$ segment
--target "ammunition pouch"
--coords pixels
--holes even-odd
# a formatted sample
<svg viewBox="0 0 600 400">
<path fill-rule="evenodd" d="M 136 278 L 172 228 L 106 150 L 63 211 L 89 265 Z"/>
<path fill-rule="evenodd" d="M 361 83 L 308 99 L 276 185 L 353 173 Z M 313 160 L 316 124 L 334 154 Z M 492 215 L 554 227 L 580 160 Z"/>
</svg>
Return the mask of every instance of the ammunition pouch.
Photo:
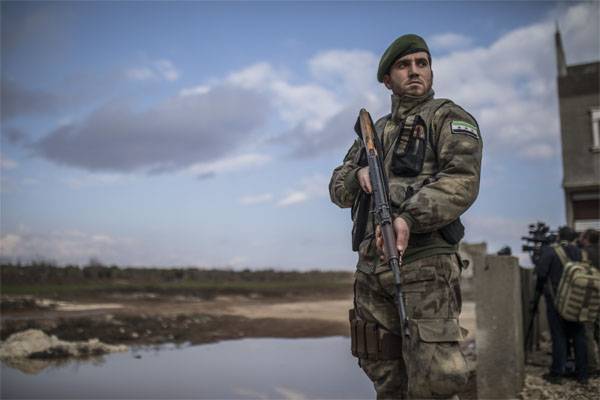
<svg viewBox="0 0 600 400">
<path fill-rule="evenodd" d="M 460 242 L 464 236 L 465 229 L 459 217 L 457 219 L 453 221 L 449 224 L 443 227 L 439 230 L 442 237 L 450 244 L 454 245 Z"/>
<path fill-rule="evenodd" d="M 441 237 L 446 242 L 451 245 L 454 245 L 460 242 L 464 236 L 464 227 L 459 218 L 436 231 L 424 233 L 412 233 L 409 238 L 409 247 L 420 247 L 427 246 L 439 241 Z"/>
<path fill-rule="evenodd" d="M 399 133 L 399 137 L 393 150 L 393 154 L 391 167 L 392 171 L 396 176 L 405 177 L 413 177 L 419 175 L 423 168 L 427 143 L 427 128 L 424 120 L 418 115 L 411 115 L 405 120 Z"/>
<path fill-rule="evenodd" d="M 402 338 L 394 334 L 375 323 L 371 323 L 360 319 L 356 317 L 355 310 L 351 309 L 349 313 L 351 332 L 351 347 L 352 355 L 361 359 L 378 360 L 393 360 L 402 358 Z"/>
</svg>

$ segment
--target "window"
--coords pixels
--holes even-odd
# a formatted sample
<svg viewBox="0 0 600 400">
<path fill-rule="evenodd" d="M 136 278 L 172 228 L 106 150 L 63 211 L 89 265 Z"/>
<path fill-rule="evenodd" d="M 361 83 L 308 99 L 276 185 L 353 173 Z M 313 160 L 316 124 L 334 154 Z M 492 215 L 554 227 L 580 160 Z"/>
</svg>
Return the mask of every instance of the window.
<svg viewBox="0 0 600 400">
<path fill-rule="evenodd" d="M 595 108 L 591 110 L 592 133 L 592 150 L 596 151 L 600 151 L 600 108 Z"/>
</svg>

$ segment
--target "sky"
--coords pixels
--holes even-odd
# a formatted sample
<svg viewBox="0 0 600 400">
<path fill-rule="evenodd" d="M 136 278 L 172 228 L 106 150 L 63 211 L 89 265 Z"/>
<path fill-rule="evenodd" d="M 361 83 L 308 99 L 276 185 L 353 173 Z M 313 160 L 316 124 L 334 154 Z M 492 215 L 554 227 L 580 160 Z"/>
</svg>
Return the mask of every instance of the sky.
<svg viewBox="0 0 600 400">
<path fill-rule="evenodd" d="M 600 2 L 449 2 L 21 2 L 1 1 L 1 29 L 0 256 L 10 260 L 49 260 L 60 264 L 96 261 L 117 265 L 297 269 L 354 269 L 357 255 L 351 251 L 351 213 L 330 203 L 327 186 L 333 169 L 339 165 L 354 138 L 353 126 L 360 108 L 366 107 L 375 118 L 390 111 L 390 92 L 375 80 L 380 55 L 397 36 L 414 32 L 426 38 L 432 54 L 436 97 L 450 98 L 474 115 L 479 122 L 484 148 L 480 194 L 474 205 L 463 215 L 467 242 L 487 242 L 490 253 L 508 244 L 525 264 L 527 257 L 520 253 L 520 237 L 527 234 L 527 224 L 542 220 L 555 229 L 565 223 L 554 45 L 556 25 L 560 27 L 568 65 L 600 60 Z"/>
</svg>

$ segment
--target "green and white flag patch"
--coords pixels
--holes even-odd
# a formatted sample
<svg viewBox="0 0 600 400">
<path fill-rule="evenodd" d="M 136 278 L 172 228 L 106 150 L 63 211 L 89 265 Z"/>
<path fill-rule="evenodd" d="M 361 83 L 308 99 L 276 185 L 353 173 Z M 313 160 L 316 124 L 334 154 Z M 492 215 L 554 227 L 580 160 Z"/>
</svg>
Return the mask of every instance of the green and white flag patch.
<svg viewBox="0 0 600 400">
<path fill-rule="evenodd" d="M 452 121 L 451 125 L 451 129 L 452 133 L 465 134 L 479 140 L 479 133 L 477 127 L 467 122 L 463 121 Z"/>
</svg>

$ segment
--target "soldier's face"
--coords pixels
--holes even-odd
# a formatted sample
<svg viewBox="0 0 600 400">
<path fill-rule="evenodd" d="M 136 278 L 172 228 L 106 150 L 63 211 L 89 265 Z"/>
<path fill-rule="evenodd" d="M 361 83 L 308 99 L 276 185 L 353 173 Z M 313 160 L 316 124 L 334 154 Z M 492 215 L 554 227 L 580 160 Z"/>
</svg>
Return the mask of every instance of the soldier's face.
<svg viewBox="0 0 600 400">
<path fill-rule="evenodd" d="M 391 67 L 389 73 L 384 76 L 384 85 L 395 94 L 400 96 L 404 95 L 421 96 L 427 93 L 431 89 L 433 76 L 427 52 L 417 52 L 399 58 Z"/>
</svg>

